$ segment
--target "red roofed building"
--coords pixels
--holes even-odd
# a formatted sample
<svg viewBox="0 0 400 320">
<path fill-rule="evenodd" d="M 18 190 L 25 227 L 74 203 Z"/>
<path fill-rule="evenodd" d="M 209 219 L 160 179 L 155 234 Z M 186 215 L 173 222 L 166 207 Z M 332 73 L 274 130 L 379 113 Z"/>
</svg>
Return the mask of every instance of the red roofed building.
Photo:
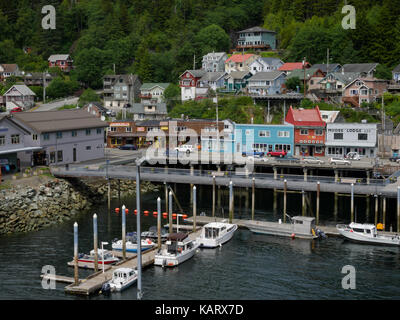
<svg viewBox="0 0 400 320">
<path fill-rule="evenodd" d="M 303 62 L 288 62 L 290 63 L 286 63 L 279 68 L 278 70 L 281 71 L 286 72 L 286 74 L 288 74 L 292 71 L 294 70 L 303 69 Z M 311 67 L 311 64 L 307 62 L 305 64 L 306 69 Z"/>
<path fill-rule="evenodd" d="M 294 155 L 309 156 L 325 156 L 325 133 L 326 125 L 321 116 L 318 106 L 314 109 L 294 109 L 290 107 L 285 120 L 286 122 L 294 125 Z"/>
<path fill-rule="evenodd" d="M 249 73 L 250 69 L 249 65 L 258 58 L 260 57 L 254 54 L 235 54 L 228 58 L 225 62 L 225 72 L 229 73 L 233 71 L 245 71 Z"/>
</svg>

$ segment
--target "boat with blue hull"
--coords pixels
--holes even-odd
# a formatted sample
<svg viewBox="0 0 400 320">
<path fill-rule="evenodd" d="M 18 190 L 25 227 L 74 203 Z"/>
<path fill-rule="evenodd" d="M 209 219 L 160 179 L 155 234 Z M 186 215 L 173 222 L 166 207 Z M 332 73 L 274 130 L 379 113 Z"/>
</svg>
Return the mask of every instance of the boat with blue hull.
<svg viewBox="0 0 400 320">
<path fill-rule="evenodd" d="M 126 240 L 126 252 L 135 253 L 137 253 L 137 236 L 136 232 L 131 232 L 133 233 L 127 233 Z M 142 252 L 148 250 L 152 248 L 156 245 L 154 242 L 149 239 L 141 239 L 141 250 Z M 124 241 L 115 239 L 112 243 L 112 249 L 118 251 L 122 251 L 123 247 L 123 242 Z"/>
</svg>

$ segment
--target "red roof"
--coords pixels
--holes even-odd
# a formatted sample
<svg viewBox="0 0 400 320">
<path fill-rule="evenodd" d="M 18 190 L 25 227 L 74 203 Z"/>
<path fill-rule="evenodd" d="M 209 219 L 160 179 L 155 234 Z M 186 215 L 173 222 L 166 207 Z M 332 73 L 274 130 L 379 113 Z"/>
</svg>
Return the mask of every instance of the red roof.
<svg viewBox="0 0 400 320">
<path fill-rule="evenodd" d="M 253 54 L 237 54 L 233 55 L 224 62 L 226 63 L 232 61 L 236 63 L 238 63 L 243 62 L 247 60 L 251 57 L 255 55 Z"/>
<path fill-rule="evenodd" d="M 303 62 L 289 62 L 291 63 L 286 63 L 279 68 L 278 70 L 281 71 L 291 71 L 299 69 L 303 69 Z M 311 66 L 307 61 L 306 64 L 306 68 L 309 68 Z"/>
<path fill-rule="evenodd" d="M 325 123 L 322 118 L 319 110 L 318 106 L 314 109 L 293 109 L 291 105 L 290 108 L 287 114 L 285 121 L 294 125 L 295 126 L 308 126 L 325 127 Z"/>
</svg>

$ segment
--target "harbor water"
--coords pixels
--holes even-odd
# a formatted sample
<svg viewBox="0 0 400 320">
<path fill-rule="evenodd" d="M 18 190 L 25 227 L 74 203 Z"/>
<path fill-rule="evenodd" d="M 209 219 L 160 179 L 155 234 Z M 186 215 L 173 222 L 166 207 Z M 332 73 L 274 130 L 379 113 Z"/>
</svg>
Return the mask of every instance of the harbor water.
<svg viewBox="0 0 400 320">
<path fill-rule="evenodd" d="M 219 249 L 201 249 L 193 258 L 173 269 L 167 269 L 151 266 L 144 269 L 142 275 L 143 299 L 159 300 L 168 299 L 180 300 L 219 299 L 225 300 L 244 299 L 400 299 L 400 248 L 356 244 L 336 237 L 315 241 L 285 238 L 253 234 L 245 229 L 239 229 L 232 240 Z M 67 266 L 73 255 L 73 223 L 77 220 L 79 227 L 79 252 L 89 253 L 93 248 L 92 214 L 98 214 L 98 240 L 110 243 L 106 248 L 110 249 L 112 239 L 121 238 L 121 215 L 114 212 L 108 213 L 106 203 L 98 206 L 90 213 L 81 213 L 73 220 L 35 232 L 0 236 L 0 299 L 137 299 L 136 285 L 120 293 L 114 293 L 109 296 L 97 295 L 86 297 L 64 294 L 65 284 L 57 283 L 55 290 L 42 288 L 41 272 L 44 266 L 53 265 L 57 274 L 73 277 L 73 268 Z M 333 196 L 321 194 L 321 224 L 348 223 L 350 197 L 339 198 L 336 210 L 334 205 Z M 275 206 L 273 191 L 256 190 L 256 219 L 275 221 L 282 217 L 282 195 L 278 195 Z M 142 216 L 142 231 L 157 223 L 151 212 L 156 210 L 156 200 L 159 195 L 163 199 L 164 192 L 143 195 L 141 209 L 150 211 L 149 216 Z M 355 203 L 358 222 L 372 222 L 374 218 L 374 199 L 370 203 L 369 215 L 365 198 L 356 198 Z M 211 187 L 198 187 L 198 215 L 202 212 L 211 216 Z M 245 196 L 235 198 L 235 218 L 250 219 L 251 194 L 248 194 L 249 201 Z M 137 201 L 133 198 L 124 198 L 122 202 L 129 210 L 126 223 L 128 232 L 136 230 L 136 217 L 133 213 Z M 342 273 L 342 268 L 348 265 L 354 266 L 356 273 L 356 288 L 345 290 L 342 286 L 342 280 L 348 273 Z M 190 195 L 188 185 L 176 187 L 176 193 L 185 213 L 190 214 Z M 288 199 L 288 214 L 301 216 L 301 195 L 291 194 Z M 221 203 L 225 210 L 218 210 L 217 215 L 227 218 L 228 214 L 227 194 L 223 194 Z M 94 271 L 79 269 L 79 278 L 85 278 Z M 112 208 L 118 207 L 118 200 L 112 200 Z M 387 223 L 391 223 L 393 214 L 388 214 Z M 163 200 L 161 209 L 165 212 L 165 204 Z M 163 225 L 168 222 L 163 218 Z"/>
</svg>

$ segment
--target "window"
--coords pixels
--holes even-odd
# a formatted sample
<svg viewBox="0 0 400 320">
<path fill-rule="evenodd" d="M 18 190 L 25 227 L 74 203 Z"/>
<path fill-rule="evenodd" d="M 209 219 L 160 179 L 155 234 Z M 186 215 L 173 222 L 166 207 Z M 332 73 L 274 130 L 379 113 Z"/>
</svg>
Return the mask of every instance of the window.
<svg viewBox="0 0 400 320">
<path fill-rule="evenodd" d="M 38 139 L 38 135 L 36 134 L 32 134 L 32 140 L 36 141 Z"/>
<path fill-rule="evenodd" d="M 19 144 L 20 142 L 20 135 L 18 134 L 13 134 L 15 135 L 11 135 L 11 143 L 14 144 Z"/>
<path fill-rule="evenodd" d="M 353 95 L 358 95 L 358 90 L 356 90 L 352 89 L 351 91 L 350 89 L 350 94 Z"/>
<path fill-rule="evenodd" d="M 0 146 L 5 145 L 5 140 L 6 142 L 5 137 L 5 136 L 0 136 Z"/>
<path fill-rule="evenodd" d="M 132 132 L 132 128 L 130 127 L 126 127 L 126 132 Z"/>
<path fill-rule="evenodd" d="M 288 137 L 290 136 L 290 132 L 288 131 L 278 131 L 278 137 Z"/>
<path fill-rule="evenodd" d="M 361 91 L 361 95 L 368 95 L 368 90 L 366 89 L 362 89 Z"/>
<path fill-rule="evenodd" d="M 86 135 L 90 135 L 91 133 L 91 129 L 86 129 Z"/>
<path fill-rule="evenodd" d="M 359 133 L 358 136 L 358 140 L 368 140 L 368 134 L 363 133 Z"/>
<path fill-rule="evenodd" d="M 78 131 L 75 130 L 71 131 L 71 133 L 72 137 L 76 137 L 77 136 L 77 132 Z"/>
<path fill-rule="evenodd" d="M 259 137 L 270 137 L 270 131 L 264 130 L 260 130 L 259 133 Z"/>
<path fill-rule="evenodd" d="M 97 128 L 97 131 L 96 129 L 97 134 L 101 134 L 102 133 L 102 129 L 101 128 Z"/>
<path fill-rule="evenodd" d="M 323 134 L 323 130 L 322 129 L 319 129 L 315 130 L 315 135 L 320 136 L 324 135 Z"/>
<path fill-rule="evenodd" d="M 63 152 L 64 151 L 60 150 L 58 151 L 57 152 L 57 162 L 62 162 L 63 160 Z"/>
<path fill-rule="evenodd" d="M 118 128 L 114 127 L 111 127 L 109 128 L 111 132 L 116 132 L 117 130 L 116 129 Z"/>
<path fill-rule="evenodd" d="M 56 139 L 61 139 L 62 137 L 62 132 L 57 132 L 56 135 Z"/>
<path fill-rule="evenodd" d="M 321 154 L 323 152 L 323 148 L 320 146 L 316 146 L 315 149 L 315 153 Z"/>
<path fill-rule="evenodd" d="M 300 135 L 308 135 L 308 129 L 301 129 L 300 131 Z"/>
<path fill-rule="evenodd" d="M 86 150 L 91 150 L 91 146 L 86 146 Z"/>
<path fill-rule="evenodd" d="M 49 133 L 44 133 L 43 136 L 44 141 L 45 140 L 49 140 L 50 136 Z"/>
<path fill-rule="evenodd" d="M 55 163 L 55 152 L 50 152 L 50 163 Z"/>
<path fill-rule="evenodd" d="M 334 140 L 343 140 L 343 133 L 334 133 Z"/>
</svg>

